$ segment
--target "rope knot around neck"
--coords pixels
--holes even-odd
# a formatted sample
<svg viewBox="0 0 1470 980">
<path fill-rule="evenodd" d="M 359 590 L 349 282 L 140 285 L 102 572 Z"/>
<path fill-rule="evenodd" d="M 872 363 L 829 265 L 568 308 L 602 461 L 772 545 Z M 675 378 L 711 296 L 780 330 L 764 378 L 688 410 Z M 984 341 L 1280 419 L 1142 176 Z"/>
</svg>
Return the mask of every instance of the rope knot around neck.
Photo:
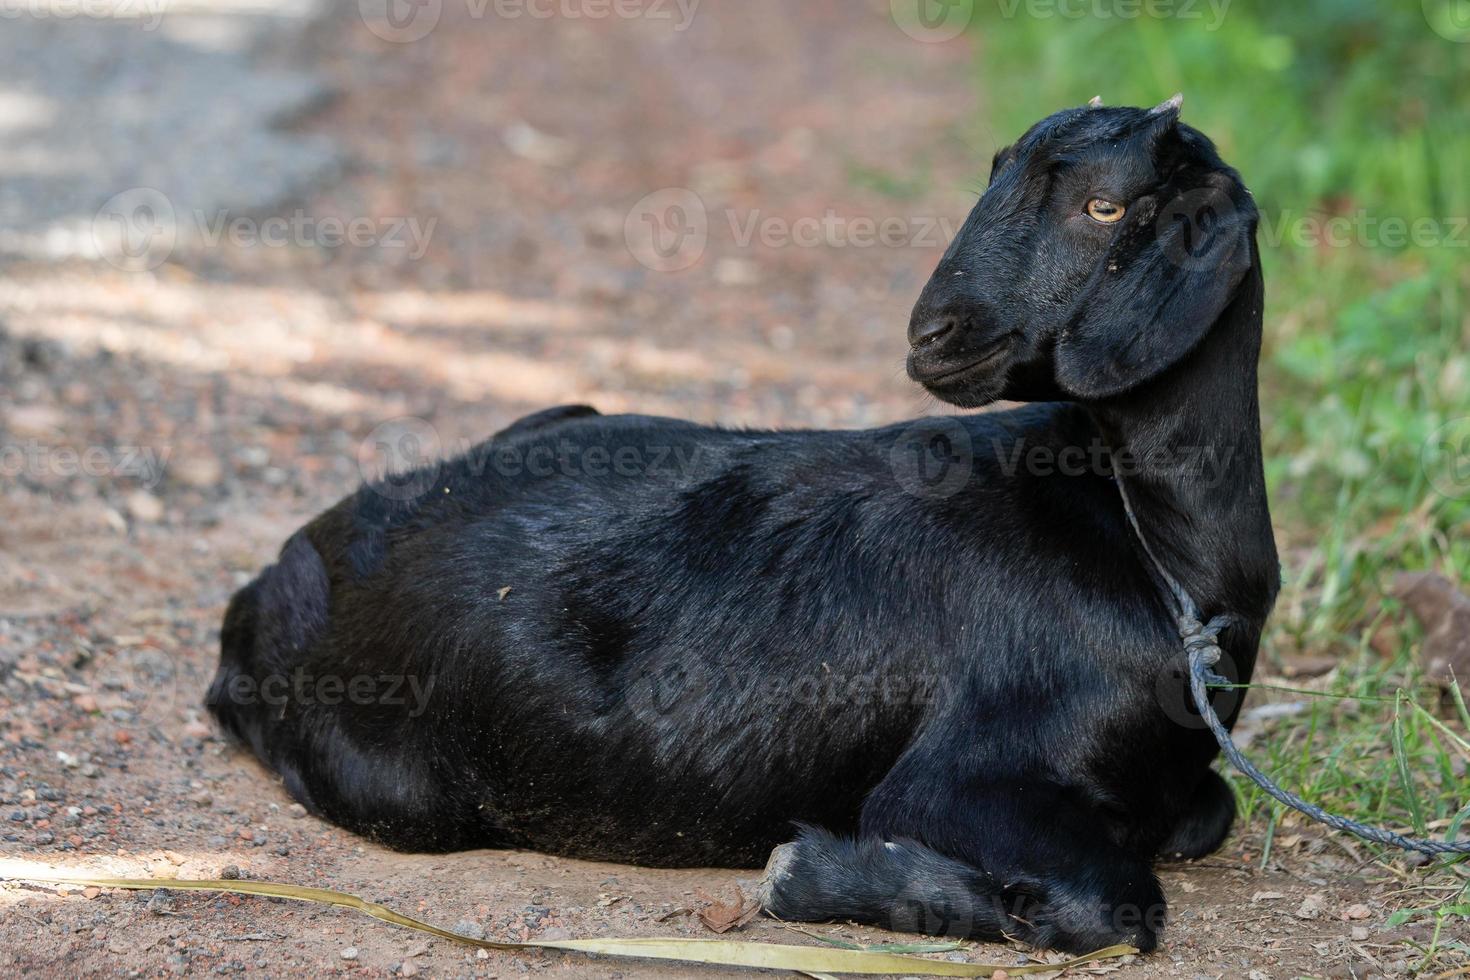
<svg viewBox="0 0 1470 980">
<path fill-rule="evenodd" d="M 1430 855 L 1470 853 L 1470 840 L 1439 841 L 1409 837 L 1333 814 L 1282 788 L 1247 759 L 1233 740 L 1229 731 L 1214 711 L 1209 699 L 1209 687 L 1229 687 L 1233 682 L 1214 671 L 1222 657 L 1220 635 L 1240 619 L 1232 613 L 1221 613 L 1203 624 L 1198 606 L 1183 585 L 1170 573 L 1150 547 L 1143 534 L 1122 479 L 1117 484 L 1127 519 L 1166 601 L 1173 606 L 1175 621 L 1188 663 L 1190 693 L 1200 716 L 1229 762 L 1270 797 L 1318 822 L 1375 843 Z"/>
</svg>

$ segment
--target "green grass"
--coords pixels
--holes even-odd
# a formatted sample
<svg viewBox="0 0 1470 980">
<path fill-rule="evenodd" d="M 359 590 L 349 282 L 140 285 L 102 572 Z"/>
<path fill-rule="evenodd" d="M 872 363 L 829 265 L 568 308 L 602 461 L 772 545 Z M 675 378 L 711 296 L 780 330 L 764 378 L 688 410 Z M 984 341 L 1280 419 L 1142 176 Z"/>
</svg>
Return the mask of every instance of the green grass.
<svg viewBox="0 0 1470 980">
<path fill-rule="evenodd" d="M 982 142 L 1007 143 L 1040 117 L 1100 93 L 1108 104 L 1153 105 L 1178 90 L 1186 94 L 1185 119 L 1210 134 L 1253 189 L 1263 213 L 1262 251 L 1269 296 L 1262 387 L 1268 477 L 1283 560 L 1284 589 L 1263 648 L 1264 674 L 1273 675 L 1298 655 L 1335 655 L 1341 663 L 1329 676 L 1302 685 L 1314 694 L 1253 691 L 1246 706 L 1274 700 L 1305 701 L 1303 713 L 1265 723 L 1249 753 L 1285 785 L 1337 812 L 1391 827 L 1442 836 L 1466 818 L 1470 786 L 1462 740 L 1470 736 L 1470 717 L 1426 683 L 1417 666 L 1418 630 L 1387 593 L 1393 575 L 1403 570 L 1434 569 L 1463 584 L 1470 576 L 1470 492 L 1450 496 L 1438 490 L 1423 456 L 1425 444 L 1444 424 L 1470 416 L 1470 217 L 1470 46 L 1452 42 L 1431 30 L 1418 1 L 1390 5 L 1371 0 L 1235 0 L 1214 32 L 1202 20 L 1028 17 L 1026 5 L 973 0 L 983 103 Z M 1409 878 L 1396 921 L 1431 927 L 1418 967 L 1428 970 L 1448 951 L 1470 952 L 1460 939 L 1470 918 L 1470 862 L 1441 861 L 1408 872 L 1402 857 L 1354 841 L 1349 847 Z M 1285 832 L 1304 824 L 1236 776 L 1246 825 L 1268 863 Z M 1435 235 L 1400 242 L 1381 227 L 1385 220 L 1434 221 Z M 1341 244 L 1320 244 L 1309 234 L 1311 221 L 1334 217 L 1349 221 Z"/>
</svg>

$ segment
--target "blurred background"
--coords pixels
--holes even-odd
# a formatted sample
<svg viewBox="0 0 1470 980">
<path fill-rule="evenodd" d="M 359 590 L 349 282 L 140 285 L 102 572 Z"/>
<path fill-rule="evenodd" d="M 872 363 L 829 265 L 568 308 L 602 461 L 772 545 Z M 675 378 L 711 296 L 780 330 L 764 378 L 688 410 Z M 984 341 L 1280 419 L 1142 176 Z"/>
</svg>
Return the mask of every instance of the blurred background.
<svg viewBox="0 0 1470 980">
<path fill-rule="evenodd" d="M 1268 293 L 1262 387 L 1270 486 L 1286 581 L 1241 732 L 1256 757 L 1290 787 L 1356 816 L 1440 836 L 1457 832 L 1470 801 L 1470 714 L 1450 676 L 1470 676 L 1470 305 L 1470 2 L 1440 0 L 548 0 L 0 0 L 0 702 L 0 836 L 4 854 L 125 852 L 139 858 L 170 847 L 186 872 L 218 872 L 219 854 L 260 873 L 299 878 L 307 844 L 314 874 L 416 896 L 476 890 L 483 923 L 537 933 L 566 906 L 567 925 L 658 930 L 597 903 L 604 876 L 531 868 L 552 917 L 525 912 L 524 864 L 425 885 L 423 868 L 264 802 L 199 714 L 225 597 L 303 521 L 369 475 L 462 450 L 529 410 L 569 401 L 731 425 L 865 427 L 943 410 L 902 375 L 908 308 L 986 181 L 991 154 L 1042 116 L 1100 94 L 1108 104 L 1151 105 L 1182 90 L 1186 120 L 1211 135 L 1257 196 Z M 1430 865 L 1325 838 L 1241 785 L 1245 823 L 1207 895 L 1170 893 L 1184 920 L 1207 924 L 1266 893 L 1289 905 L 1286 924 L 1263 910 L 1264 949 L 1304 975 L 1356 961 L 1355 944 L 1391 972 L 1433 972 L 1466 962 L 1466 863 Z M 336 948 L 232 950 L 172 937 L 137 955 L 162 969 L 244 962 L 276 968 L 336 961 Z M 72 943 L 84 957 L 108 955 L 104 924 L 77 941 L 30 934 L 0 965 L 44 967 Z M 403 955 L 366 933 L 351 940 L 399 972 Z M 311 920 L 262 908 L 283 935 Z M 1183 961 L 1201 971 L 1218 949 L 1205 941 Z M 660 894 L 668 877 L 622 883 Z M 91 914 L 60 909 L 68 929 Z"/>
</svg>

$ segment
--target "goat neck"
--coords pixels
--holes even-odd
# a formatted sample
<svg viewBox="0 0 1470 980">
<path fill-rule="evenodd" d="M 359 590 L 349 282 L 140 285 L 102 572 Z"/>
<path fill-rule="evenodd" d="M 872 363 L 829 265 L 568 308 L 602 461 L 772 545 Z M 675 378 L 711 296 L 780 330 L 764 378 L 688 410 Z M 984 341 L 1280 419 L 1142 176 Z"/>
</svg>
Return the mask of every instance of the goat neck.
<svg viewBox="0 0 1470 980">
<path fill-rule="evenodd" d="M 1260 625 L 1268 613 L 1278 588 L 1279 574 L 1263 472 L 1257 370 L 1260 347 L 1264 293 L 1257 254 L 1231 301 L 1197 347 L 1164 374 L 1122 395 L 1086 405 L 1112 456 L 1115 477 L 1123 482 L 1149 549 L 1195 600 L 1206 617 L 1230 611 Z"/>
</svg>

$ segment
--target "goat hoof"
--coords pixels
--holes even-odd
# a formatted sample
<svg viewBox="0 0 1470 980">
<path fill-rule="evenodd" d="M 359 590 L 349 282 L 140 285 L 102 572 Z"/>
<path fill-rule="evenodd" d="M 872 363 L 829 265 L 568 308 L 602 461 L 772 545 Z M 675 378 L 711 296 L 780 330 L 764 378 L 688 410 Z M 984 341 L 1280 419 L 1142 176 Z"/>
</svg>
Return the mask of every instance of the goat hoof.
<svg viewBox="0 0 1470 980">
<path fill-rule="evenodd" d="M 792 869 L 797 859 L 798 844 L 794 841 L 777 846 L 773 849 L 760 879 L 755 886 L 754 897 L 763 909 L 768 911 L 773 907 L 775 895 L 782 884 L 790 878 Z"/>
</svg>

